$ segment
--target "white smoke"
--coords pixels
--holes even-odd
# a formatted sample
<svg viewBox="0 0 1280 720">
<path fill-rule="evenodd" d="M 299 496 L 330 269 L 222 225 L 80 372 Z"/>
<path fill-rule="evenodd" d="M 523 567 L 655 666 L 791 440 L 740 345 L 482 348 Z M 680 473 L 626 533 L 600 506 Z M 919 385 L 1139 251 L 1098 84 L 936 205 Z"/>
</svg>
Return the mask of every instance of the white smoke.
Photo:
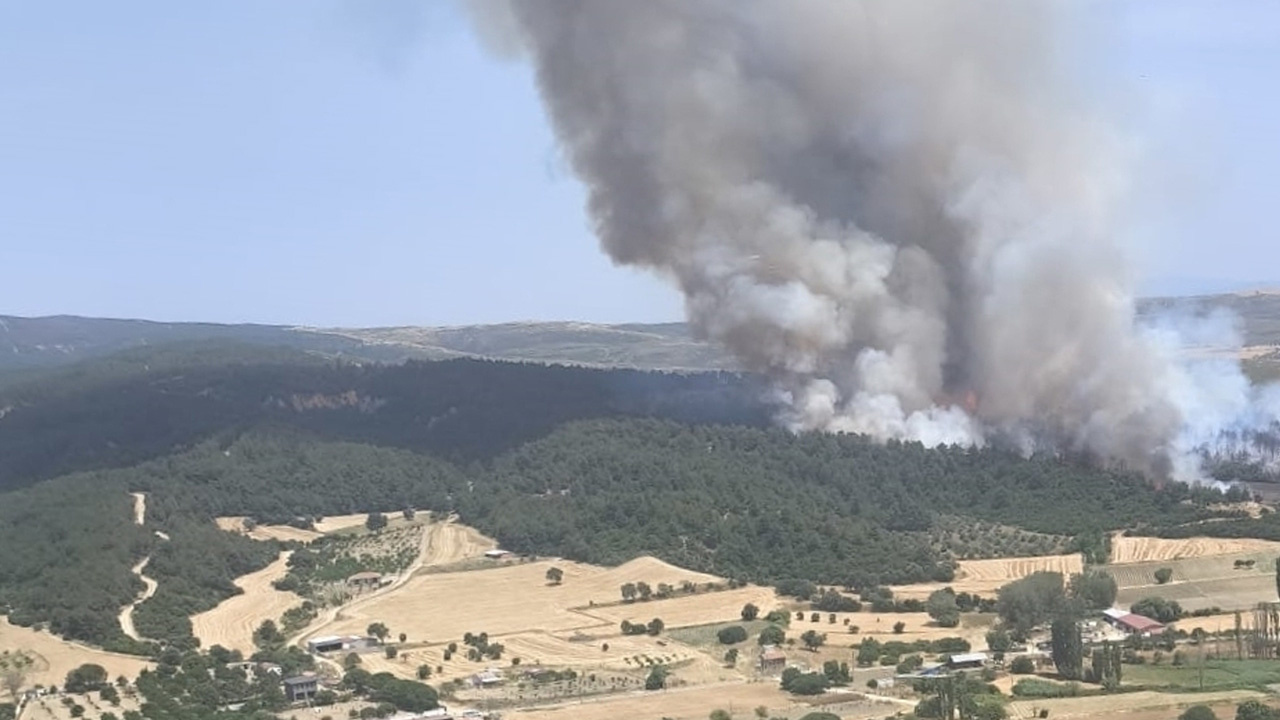
<svg viewBox="0 0 1280 720">
<path fill-rule="evenodd" d="M 693 327 L 776 381 L 790 427 L 852 432 L 938 444 L 978 444 L 995 439 L 1089 454 L 1159 474 L 1198 477 L 1193 448 L 1226 427 L 1256 420 L 1257 405 L 1237 366 L 1183 363 L 1176 331 L 1138 328 L 1128 261 L 1116 239 L 1116 212 L 1127 191 L 1127 151 L 1071 82 L 1068 4 L 1027 0 L 476 0 L 473 6 L 489 43 L 530 58 L 559 140 L 589 191 L 589 211 L 605 251 L 618 263 L 654 268 L 679 283 Z"/>
</svg>

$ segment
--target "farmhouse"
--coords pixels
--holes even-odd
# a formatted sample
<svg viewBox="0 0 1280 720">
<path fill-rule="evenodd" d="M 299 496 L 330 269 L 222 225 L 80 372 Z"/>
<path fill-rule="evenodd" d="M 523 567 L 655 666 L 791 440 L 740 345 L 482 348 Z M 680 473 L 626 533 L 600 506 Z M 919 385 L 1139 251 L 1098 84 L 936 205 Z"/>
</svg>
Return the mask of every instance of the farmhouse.
<svg viewBox="0 0 1280 720">
<path fill-rule="evenodd" d="M 375 572 L 361 572 L 349 576 L 346 581 L 349 587 L 360 589 L 375 589 L 380 586 L 382 579 L 382 574 Z"/>
<path fill-rule="evenodd" d="M 1162 632 L 1166 627 L 1157 621 L 1144 616 L 1116 609 L 1108 609 L 1103 612 L 1103 616 L 1107 623 L 1131 636 L 1145 637 Z"/>
<path fill-rule="evenodd" d="M 376 647 L 377 643 L 373 638 L 361 636 L 321 636 L 307 640 L 307 648 L 310 653 L 321 654 L 343 651 L 361 651 Z"/>
<path fill-rule="evenodd" d="M 988 657 L 986 653 L 978 652 L 952 655 L 947 659 L 946 666 L 949 670 L 980 669 L 986 665 L 988 661 Z"/>
<path fill-rule="evenodd" d="M 502 683 L 504 679 L 500 670 L 490 669 L 485 670 L 472 676 L 471 680 L 473 687 L 491 687 L 496 686 Z"/>
<path fill-rule="evenodd" d="M 312 698 L 318 692 L 318 677 L 304 675 L 287 678 L 283 681 L 286 697 L 290 702 L 295 702 Z"/>
<path fill-rule="evenodd" d="M 762 648 L 757 661 L 757 667 L 760 672 L 769 674 L 782 672 L 786 668 L 787 657 L 784 651 L 775 646 L 770 645 Z"/>
</svg>

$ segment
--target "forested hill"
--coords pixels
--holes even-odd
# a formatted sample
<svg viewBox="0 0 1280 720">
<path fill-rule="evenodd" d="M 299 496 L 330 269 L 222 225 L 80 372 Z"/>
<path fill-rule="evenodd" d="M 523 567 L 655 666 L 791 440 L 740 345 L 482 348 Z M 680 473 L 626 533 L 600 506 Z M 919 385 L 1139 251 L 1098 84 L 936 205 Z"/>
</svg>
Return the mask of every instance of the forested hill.
<svg viewBox="0 0 1280 720">
<path fill-rule="evenodd" d="M 543 435 L 570 420 L 624 415 L 661 417 L 694 423 L 767 424 L 770 413 L 762 389 L 747 379 L 728 373 L 685 374 L 512 363 L 466 359 L 386 365 L 330 361 L 284 349 L 221 343 L 202 343 L 135 350 L 40 375 L 0 389 L 0 490 L 79 470 L 124 466 L 178 451 L 207 438 L 267 423 L 307 430 L 322 438 L 351 440 L 430 453 L 458 462 L 487 458 Z"/>
<path fill-rule="evenodd" d="M 137 608 L 134 621 L 143 635 L 183 647 L 194 643 L 188 618 L 237 592 L 232 580 L 273 560 L 280 548 L 217 530 L 215 515 L 245 515 L 272 522 L 307 522 L 307 517 L 410 507 L 456 513 L 514 550 L 607 564 L 649 553 L 688 567 L 761 583 L 792 577 L 853 586 L 949 578 L 955 557 L 984 557 L 1076 548 L 1099 554 L 1104 530 L 1176 531 L 1181 524 L 1232 517 L 1218 491 L 1152 487 L 1140 477 L 1051 458 L 1026 459 L 993 450 L 925 449 L 917 444 L 878 444 L 859 437 L 792 433 L 771 427 L 764 392 L 749 379 L 730 373 L 679 374 L 461 359 L 388 365 L 345 363 L 285 348 L 217 342 L 141 348 L 0 387 L 0 548 L 0 607 L 15 623 L 47 623 L 57 633 L 124 651 L 152 650 L 122 635 L 115 614 L 142 589 L 129 567 L 146 556 L 160 591 Z M 149 493 L 147 528 L 135 527 L 130 516 L 129 492 Z M 1238 522 L 1207 523 L 1198 527 L 1241 533 L 1276 531 L 1269 517 L 1258 527 Z"/>
</svg>

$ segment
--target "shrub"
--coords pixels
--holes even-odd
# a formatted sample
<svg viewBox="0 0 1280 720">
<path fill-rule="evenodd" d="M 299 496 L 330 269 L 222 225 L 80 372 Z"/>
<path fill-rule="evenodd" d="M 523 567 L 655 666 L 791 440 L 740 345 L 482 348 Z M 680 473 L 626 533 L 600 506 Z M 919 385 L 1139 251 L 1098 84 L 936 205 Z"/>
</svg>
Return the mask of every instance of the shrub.
<svg viewBox="0 0 1280 720">
<path fill-rule="evenodd" d="M 1029 656 L 1019 656 L 1014 659 L 1010 665 L 1010 669 L 1013 674 L 1031 674 L 1035 672 L 1035 663 Z"/>
<path fill-rule="evenodd" d="M 724 628 L 718 631 L 717 636 L 718 641 L 722 644 L 729 645 L 739 643 L 745 641 L 748 636 L 747 631 L 743 627 L 734 625 Z"/>
<path fill-rule="evenodd" d="M 1165 567 L 1157 569 L 1154 573 L 1154 578 L 1157 584 L 1166 584 L 1172 579 L 1173 573 L 1172 568 Z"/>
<path fill-rule="evenodd" d="M 1189 708 L 1178 716 L 1178 720 L 1217 720 L 1217 716 L 1209 707 L 1202 705 L 1197 705 Z"/>
</svg>

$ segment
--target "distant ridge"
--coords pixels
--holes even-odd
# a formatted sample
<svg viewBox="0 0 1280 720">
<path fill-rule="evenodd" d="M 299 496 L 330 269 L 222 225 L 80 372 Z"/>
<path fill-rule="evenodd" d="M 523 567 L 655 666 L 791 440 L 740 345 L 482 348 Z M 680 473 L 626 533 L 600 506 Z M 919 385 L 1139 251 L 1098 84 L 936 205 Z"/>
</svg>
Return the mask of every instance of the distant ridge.
<svg viewBox="0 0 1280 720">
<path fill-rule="evenodd" d="M 59 366 L 148 345 L 217 340 L 286 347 L 323 356 L 363 361 L 398 362 L 408 359 L 439 359 L 467 357 L 594 366 L 689 371 L 735 369 L 734 359 L 715 345 L 695 338 L 686 323 L 632 324 L 599 324 L 580 322 L 515 322 L 487 325 L 424 327 L 329 328 L 255 324 L 175 323 L 130 319 L 105 319 L 64 316 L 30 318 L 0 315 L 0 373 Z M 1259 287 L 1226 294 L 1142 299 L 1137 306 L 1141 315 L 1165 312 L 1203 314 L 1220 308 L 1232 311 L 1242 319 L 1245 346 L 1257 348 L 1280 346 L 1280 288 Z M 1253 358 L 1275 355 L 1270 349 L 1249 353 Z"/>
</svg>

